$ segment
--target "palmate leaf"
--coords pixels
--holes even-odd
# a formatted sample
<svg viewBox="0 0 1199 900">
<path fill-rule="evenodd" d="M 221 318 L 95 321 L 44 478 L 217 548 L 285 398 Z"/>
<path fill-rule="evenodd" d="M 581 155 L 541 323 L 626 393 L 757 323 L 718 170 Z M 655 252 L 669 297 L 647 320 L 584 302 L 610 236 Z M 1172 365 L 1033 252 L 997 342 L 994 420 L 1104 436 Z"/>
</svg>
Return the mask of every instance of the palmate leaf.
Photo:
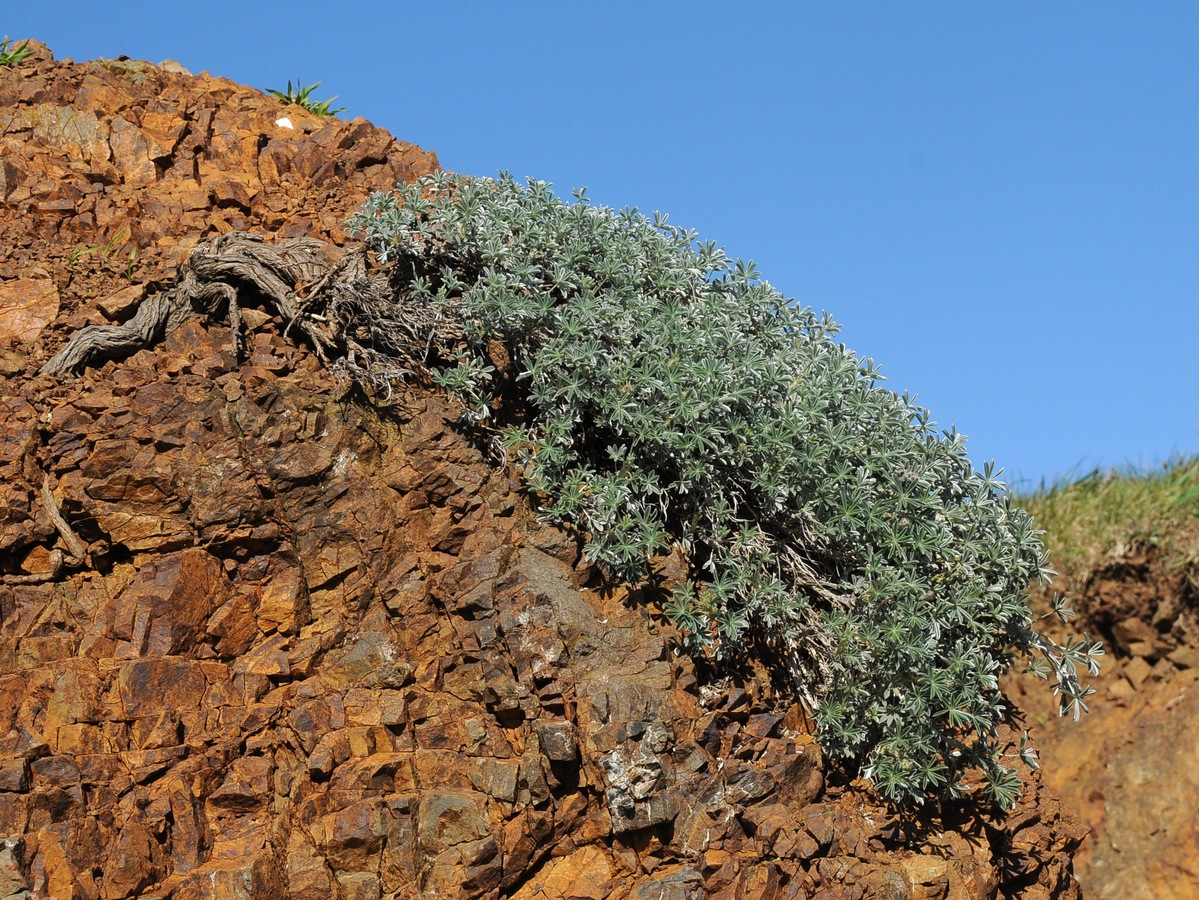
<svg viewBox="0 0 1199 900">
<path fill-rule="evenodd" d="M 998 805 L 1005 809 L 1013 809 L 1021 792 L 1021 781 L 1019 775 L 1013 770 L 997 764 L 990 764 L 983 767 L 986 793 L 993 798 Z"/>
</svg>

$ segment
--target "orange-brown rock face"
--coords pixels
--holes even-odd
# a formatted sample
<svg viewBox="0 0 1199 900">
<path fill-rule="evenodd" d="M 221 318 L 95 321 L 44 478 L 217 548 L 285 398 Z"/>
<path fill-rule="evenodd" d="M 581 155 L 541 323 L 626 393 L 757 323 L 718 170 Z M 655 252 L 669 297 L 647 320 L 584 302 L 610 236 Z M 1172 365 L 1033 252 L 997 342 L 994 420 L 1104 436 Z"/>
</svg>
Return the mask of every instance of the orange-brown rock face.
<svg viewBox="0 0 1199 900">
<path fill-rule="evenodd" d="M 243 87 L 127 61 L 57 65 L 46 54 L 0 74 L 0 235 L 0 776 L 0 896 L 239 898 L 1077 897 L 1069 859 L 1082 833 L 1034 777 L 1018 810 L 1004 817 L 968 803 L 908 820 L 890 813 L 830 772 L 798 709 L 781 704 L 754 672 L 713 682 L 680 654 L 646 598 L 607 584 L 581 560 L 576 538 L 538 523 L 516 481 L 454 428 L 455 412 L 439 394 L 414 389 L 385 413 L 354 403 L 307 350 L 282 337 L 270 311 L 250 316 L 246 358 L 234 360 L 226 327 L 194 319 L 157 347 L 62 382 L 33 374 L 77 325 L 126 317 L 198 237 L 232 227 L 345 241 L 340 224 L 368 192 L 431 169 L 434 158 L 363 122 L 315 121 Z M 107 251 L 100 243 L 125 226 L 130 237 Z M 284 112 L 303 128 L 281 132 L 275 122 Z"/>
<path fill-rule="evenodd" d="M 1028 679 L 1012 678 L 1012 691 L 1027 708 L 1044 748 L 1046 776 L 1073 805 L 1093 832 L 1078 856 L 1079 877 L 1089 897 L 1123 900 L 1177 900 L 1199 896 L 1199 606 L 1192 572 L 1172 570 L 1153 547 L 1134 547 L 1097 568 L 1080 588 L 1079 609 L 1083 627 L 1104 638 L 1110 653 L 1096 682 L 1097 696 L 1090 713 L 1079 722 L 1057 720 L 1038 685 Z"/>
</svg>

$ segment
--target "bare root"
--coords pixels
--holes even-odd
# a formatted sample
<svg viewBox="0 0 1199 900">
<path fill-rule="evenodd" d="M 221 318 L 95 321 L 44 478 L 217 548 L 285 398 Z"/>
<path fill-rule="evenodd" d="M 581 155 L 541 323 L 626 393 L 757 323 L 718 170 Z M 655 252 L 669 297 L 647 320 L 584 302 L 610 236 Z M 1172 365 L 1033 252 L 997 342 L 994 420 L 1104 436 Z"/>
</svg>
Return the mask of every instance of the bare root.
<svg viewBox="0 0 1199 900">
<path fill-rule="evenodd" d="M 334 267 L 321 259 L 329 245 L 305 237 L 267 245 L 259 235 L 234 232 L 197 245 L 178 272 L 174 287 L 145 299 L 132 319 L 121 325 L 93 326 L 80 330 L 61 351 L 43 366 L 42 373 L 59 374 L 77 373 L 97 361 L 123 358 L 138 350 L 154 346 L 194 315 L 209 315 L 224 308 L 233 332 L 234 351 L 240 355 L 242 348 L 240 309 L 251 299 L 271 303 L 291 329 L 296 326 L 324 360 L 337 347 L 337 336 L 304 314 L 330 286 L 329 276 L 335 272 L 342 277 L 364 274 L 364 260 L 361 253 L 349 253 Z M 304 296 L 305 286 L 313 286 L 313 294 Z"/>
<path fill-rule="evenodd" d="M 269 244 L 256 234 L 232 232 L 197 245 L 179 270 L 174 287 L 145 299 L 132 319 L 122 325 L 92 326 L 80 330 L 40 371 L 57 375 L 74 374 L 99 361 L 122 358 L 158 343 L 192 316 L 225 316 L 231 328 L 234 354 L 239 358 L 243 349 L 241 310 L 251 303 L 271 305 L 284 321 L 284 336 L 297 332 L 327 365 L 379 393 L 389 394 L 393 384 L 426 369 L 425 364 L 434 347 L 459 338 L 462 332 L 454 314 L 446 309 L 413 301 L 406 290 L 391 283 L 382 271 L 368 272 L 366 253 L 360 249 L 342 252 L 316 239 L 300 238 Z"/>
</svg>

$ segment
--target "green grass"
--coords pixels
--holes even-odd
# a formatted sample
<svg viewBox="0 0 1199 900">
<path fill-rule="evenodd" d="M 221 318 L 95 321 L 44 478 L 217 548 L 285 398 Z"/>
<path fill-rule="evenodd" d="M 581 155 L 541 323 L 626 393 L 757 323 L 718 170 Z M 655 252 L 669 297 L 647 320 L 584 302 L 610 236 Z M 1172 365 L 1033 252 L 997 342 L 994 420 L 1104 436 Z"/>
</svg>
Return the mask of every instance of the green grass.
<svg viewBox="0 0 1199 900">
<path fill-rule="evenodd" d="M 1046 532 L 1045 540 L 1054 564 L 1069 580 L 1092 569 L 1100 561 L 1119 549 L 1142 543 L 1156 545 L 1165 555 L 1167 563 L 1190 564 L 1199 553 L 1199 457 L 1177 459 L 1157 469 L 1096 471 L 1076 481 L 1058 483 L 1017 499 L 1033 516 L 1036 526 Z"/>
</svg>

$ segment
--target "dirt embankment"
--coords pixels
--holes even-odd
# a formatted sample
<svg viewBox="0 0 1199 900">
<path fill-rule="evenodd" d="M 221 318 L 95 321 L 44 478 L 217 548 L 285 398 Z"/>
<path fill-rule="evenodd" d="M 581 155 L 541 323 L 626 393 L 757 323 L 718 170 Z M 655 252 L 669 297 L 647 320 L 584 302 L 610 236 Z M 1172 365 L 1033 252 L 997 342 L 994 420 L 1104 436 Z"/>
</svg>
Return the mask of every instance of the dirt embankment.
<svg viewBox="0 0 1199 900">
<path fill-rule="evenodd" d="M 344 220 L 370 192 L 434 169 L 436 158 L 365 122 L 321 119 L 230 82 L 129 60 L 57 64 L 42 47 L 31 61 L 0 71 L 0 779 L 0 897 L 519 898 L 1078 897 L 1070 861 L 1082 829 L 1035 776 L 1017 810 L 1005 816 L 970 802 L 901 820 L 828 768 L 798 709 L 781 702 L 754 673 L 714 682 L 679 653 L 648 597 L 606 584 L 582 561 L 574 538 L 537 523 L 517 483 L 453 428 L 454 413 L 437 393 L 413 390 L 386 414 L 351 402 L 308 349 L 282 337 L 279 318 L 244 297 L 245 358 L 235 359 L 227 326 L 196 318 L 156 347 L 64 380 L 35 373 L 80 325 L 127 320 L 142 297 L 169 284 L 175 267 L 200 238 L 232 229 L 345 243 Z"/>
<path fill-rule="evenodd" d="M 1076 869 L 1088 897 L 1098 900 L 1185 900 L 1199 895 L 1199 569 L 1174 566 L 1157 548 L 1147 544 L 1121 550 L 1090 570 L 1069 574 L 1081 619 L 1070 627 L 1104 638 L 1108 651 L 1090 712 L 1078 722 L 1058 719 L 1042 684 L 1026 677 L 1009 679 L 1008 692 L 1028 713 L 1028 723 L 1040 746 L 1046 782 L 1053 785 L 1093 831 L 1076 858 Z M 1199 546 L 1194 534 L 1187 539 Z"/>
</svg>

